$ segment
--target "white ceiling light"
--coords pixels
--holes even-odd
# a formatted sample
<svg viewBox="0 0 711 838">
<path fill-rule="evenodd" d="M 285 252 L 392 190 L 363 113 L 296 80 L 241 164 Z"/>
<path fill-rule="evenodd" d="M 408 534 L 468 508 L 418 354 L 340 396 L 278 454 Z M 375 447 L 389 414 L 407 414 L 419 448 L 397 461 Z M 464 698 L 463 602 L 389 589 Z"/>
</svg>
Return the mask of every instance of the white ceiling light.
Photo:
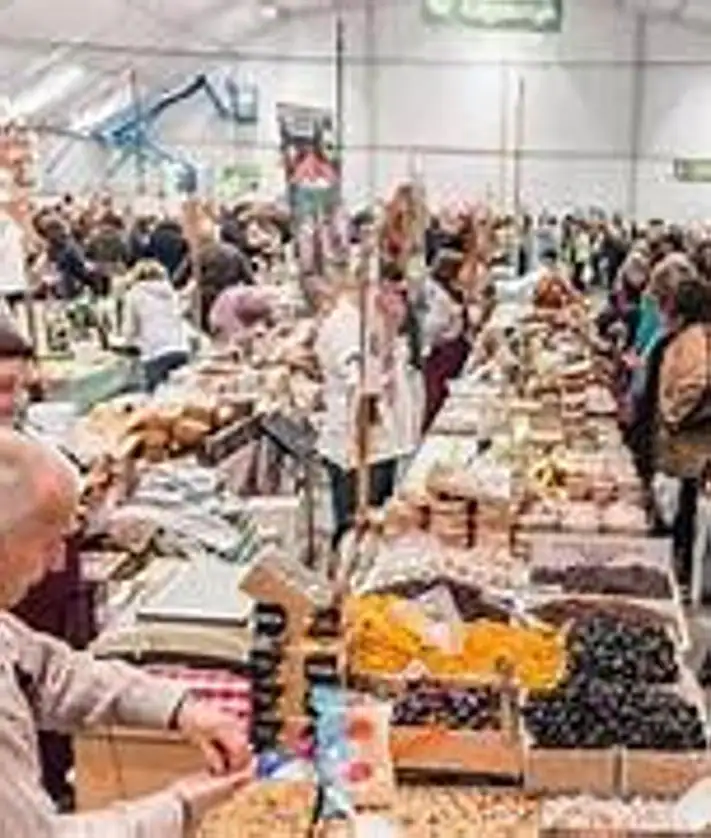
<svg viewBox="0 0 711 838">
<path fill-rule="evenodd" d="M 28 117 L 37 113 L 67 96 L 86 76 L 86 69 L 79 65 L 69 64 L 57 68 L 48 73 L 36 84 L 16 96 L 11 103 L 12 116 L 16 118 Z"/>
<path fill-rule="evenodd" d="M 84 131 L 92 128 L 113 116 L 117 112 L 129 106 L 131 102 L 131 93 L 127 88 L 121 88 L 94 105 L 87 108 L 71 121 L 70 128 L 74 131 Z"/>
<path fill-rule="evenodd" d="M 264 2 L 260 4 L 259 12 L 262 20 L 272 21 L 278 19 L 280 12 L 279 7 L 273 2 Z"/>
</svg>

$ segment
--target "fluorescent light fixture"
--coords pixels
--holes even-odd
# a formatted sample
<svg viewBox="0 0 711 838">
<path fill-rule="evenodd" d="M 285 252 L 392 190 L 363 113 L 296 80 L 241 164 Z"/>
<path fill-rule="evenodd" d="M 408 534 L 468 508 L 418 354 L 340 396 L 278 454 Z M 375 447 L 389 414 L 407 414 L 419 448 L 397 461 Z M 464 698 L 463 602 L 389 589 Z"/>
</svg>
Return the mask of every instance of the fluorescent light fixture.
<svg viewBox="0 0 711 838">
<path fill-rule="evenodd" d="M 280 12 L 279 8 L 275 3 L 267 1 L 260 4 L 259 13 L 263 20 L 272 21 L 278 19 Z"/>
<path fill-rule="evenodd" d="M 45 74 L 39 82 L 17 96 L 11 103 L 11 115 L 16 118 L 28 117 L 59 101 L 68 95 L 86 77 L 86 71 L 84 67 L 74 64 L 69 64 L 57 68 Z"/>
<path fill-rule="evenodd" d="M 86 109 L 73 119 L 70 125 L 71 130 L 76 131 L 88 130 L 100 124 L 128 106 L 131 102 L 131 95 L 129 89 L 121 88 Z"/>
</svg>

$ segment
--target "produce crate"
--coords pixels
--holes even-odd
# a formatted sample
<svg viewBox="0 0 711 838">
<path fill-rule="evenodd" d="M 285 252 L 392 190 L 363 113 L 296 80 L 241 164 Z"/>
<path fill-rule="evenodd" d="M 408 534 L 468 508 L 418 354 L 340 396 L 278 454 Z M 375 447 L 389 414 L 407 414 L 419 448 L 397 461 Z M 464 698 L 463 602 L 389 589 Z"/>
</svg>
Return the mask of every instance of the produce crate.
<svg viewBox="0 0 711 838">
<path fill-rule="evenodd" d="M 621 756 L 620 776 L 622 795 L 635 796 L 669 798 L 679 798 L 689 791 L 691 787 L 701 780 L 711 776 L 711 752 L 704 750 L 676 752 L 625 749 Z M 696 706 L 708 733 L 709 720 L 703 692 L 694 674 L 683 662 L 680 669 L 680 678 L 675 690 L 686 700 Z"/>
<path fill-rule="evenodd" d="M 507 733 L 496 731 L 455 731 L 425 727 L 395 727 L 391 729 L 391 752 L 396 770 L 419 771 L 519 778 L 523 775 L 524 760 L 522 743 Z"/>
<path fill-rule="evenodd" d="M 480 730 L 450 729 L 436 722 L 414 726 L 391 726 L 391 751 L 395 767 L 401 771 L 465 774 L 519 779 L 523 773 L 523 741 L 518 714 L 518 700 L 516 691 L 503 689 L 501 696 L 500 727 Z M 423 679 L 401 675 L 383 675 L 372 673 L 358 673 L 357 687 L 381 695 L 395 696 L 406 693 L 411 685 Z M 441 687 L 459 689 L 501 687 L 501 679 L 486 679 L 474 676 L 445 676 L 426 679 Z"/>
<path fill-rule="evenodd" d="M 594 539 L 570 533 L 540 534 L 532 539 L 532 561 L 534 565 L 544 566 L 552 562 L 557 562 L 572 554 L 580 557 L 580 562 L 594 564 L 605 559 L 612 553 L 622 557 L 629 555 L 638 556 L 642 560 L 665 571 L 670 571 L 672 567 L 672 547 L 670 539 L 602 534 L 596 535 Z"/>
<path fill-rule="evenodd" d="M 685 628 L 685 620 L 680 589 L 673 568 L 671 541 L 665 539 L 637 538 L 599 535 L 583 537 L 573 535 L 563 536 L 539 536 L 532 537 L 530 544 L 530 567 L 532 580 L 535 571 L 546 570 L 560 571 L 571 568 L 621 569 L 635 565 L 641 566 L 664 577 L 668 588 L 668 595 L 661 598 L 651 598 L 643 592 L 625 594 L 616 592 L 598 593 L 558 589 L 554 586 L 540 587 L 542 595 L 597 599 L 604 601 L 634 603 L 669 615 Z"/>
<path fill-rule="evenodd" d="M 620 762 L 621 757 L 618 749 L 594 750 L 529 748 L 526 753 L 524 773 L 524 786 L 527 792 L 542 794 L 591 794 L 603 797 L 616 795 L 619 790 Z"/>
<path fill-rule="evenodd" d="M 74 738 L 77 808 L 79 812 L 107 807 L 119 800 L 128 800 L 158 792 L 186 775 L 203 770 L 204 761 L 199 751 L 178 734 L 165 731 L 146 731 L 122 728 L 90 730 Z"/>
<path fill-rule="evenodd" d="M 636 830 L 632 831 L 623 829 L 617 830 L 610 829 L 598 830 L 587 829 L 583 830 L 559 829 L 540 829 L 539 838 L 705 838 L 711 834 L 707 832 L 687 832 L 683 831 L 673 832 L 651 831 Z"/>
<path fill-rule="evenodd" d="M 639 620 L 666 627 L 680 654 L 683 654 L 689 650 L 691 643 L 688 625 L 679 601 L 679 593 L 674 593 L 674 599 L 665 601 L 644 600 L 615 596 L 566 594 L 541 591 L 528 597 L 528 604 L 530 611 L 545 620 L 545 610 L 553 608 L 557 603 L 563 611 L 567 604 L 572 610 L 575 603 L 579 604 L 581 608 L 624 618 L 626 616 L 634 621 L 635 614 Z M 673 590 L 678 592 L 678 586 L 674 581 Z"/>
<path fill-rule="evenodd" d="M 626 750 L 622 756 L 621 773 L 621 790 L 623 795 L 631 797 L 639 796 L 644 797 L 678 798 L 687 792 L 696 782 L 711 776 L 711 755 L 707 752 L 688 752 L 678 753 Z"/>
</svg>

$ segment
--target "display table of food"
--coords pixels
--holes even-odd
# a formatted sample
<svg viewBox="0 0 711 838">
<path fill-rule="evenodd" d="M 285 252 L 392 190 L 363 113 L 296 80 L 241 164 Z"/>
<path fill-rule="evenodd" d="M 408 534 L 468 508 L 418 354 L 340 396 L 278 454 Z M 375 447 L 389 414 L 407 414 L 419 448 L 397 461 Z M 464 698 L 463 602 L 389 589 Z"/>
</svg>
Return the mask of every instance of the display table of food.
<svg viewBox="0 0 711 838">
<path fill-rule="evenodd" d="M 261 550 L 236 567 L 234 596 L 247 595 L 253 603 L 247 659 L 248 690 L 236 687 L 238 709 L 259 755 L 275 762 L 258 783 L 205 821 L 201 838 L 274 835 L 452 838 L 655 836 L 705 835 L 711 826 L 711 741 L 705 696 L 687 662 L 690 640 L 667 541 L 649 537 L 646 499 L 621 440 L 590 335 L 585 307 L 566 297 L 566 288 L 545 286 L 534 294 L 535 305 L 519 312 L 521 326 L 478 348 L 479 361 L 458 384 L 391 503 L 359 542 L 338 584 L 300 566 L 288 549 Z M 164 769 L 175 742 L 164 739 L 149 758 L 128 732 L 120 740 L 125 767 L 115 775 L 132 778 L 113 790 L 118 796 L 152 790 L 169 778 Z M 106 743 L 84 741 L 78 748 L 80 762 L 97 756 Z M 153 760 L 157 770 L 149 779 L 136 768 Z M 91 764 L 78 769 L 80 784 Z M 109 799 L 85 794 L 82 801 Z"/>
</svg>

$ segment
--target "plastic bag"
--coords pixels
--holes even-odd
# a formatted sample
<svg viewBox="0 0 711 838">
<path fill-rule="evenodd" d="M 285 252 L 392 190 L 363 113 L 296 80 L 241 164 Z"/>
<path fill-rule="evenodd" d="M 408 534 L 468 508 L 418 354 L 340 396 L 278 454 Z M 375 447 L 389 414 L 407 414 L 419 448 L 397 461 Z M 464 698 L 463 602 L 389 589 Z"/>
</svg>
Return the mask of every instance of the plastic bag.
<svg viewBox="0 0 711 838">
<path fill-rule="evenodd" d="M 395 801 L 395 783 L 389 743 L 390 720 L 392 709 L 390 704 L 335 688 L 318 686 L 313 689 L 311 700 L 316 718 L 316 768 L 323 794 L 323 818 L 354 817 L 360 809 L 384 809 L 393 806 Z"/>
</svg>

